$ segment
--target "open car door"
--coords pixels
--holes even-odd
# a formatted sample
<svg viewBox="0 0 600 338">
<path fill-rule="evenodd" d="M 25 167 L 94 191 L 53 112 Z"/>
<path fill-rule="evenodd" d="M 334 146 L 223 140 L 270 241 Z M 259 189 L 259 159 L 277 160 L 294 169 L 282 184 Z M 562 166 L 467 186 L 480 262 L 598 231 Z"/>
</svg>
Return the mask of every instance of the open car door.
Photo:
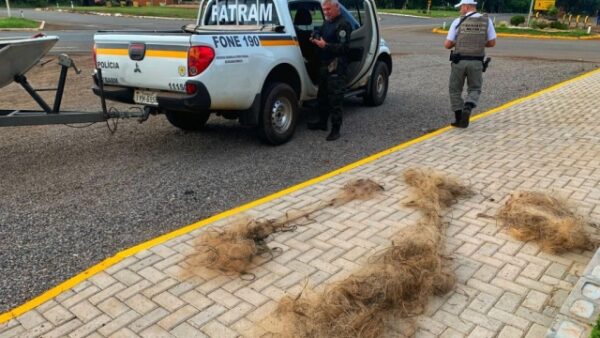
<svg viewBox="0 0 600 338">
<path fill-rule="evenodd" d="M 352 24 L 353 28 L 350 40 L 350 51 L 349 60 L 350 60 L 347 77 L 348 81 L 348 87 L 353 87 L 358 83 L 362 84 L 369 74 L 369 70 L 373 67 L 378 51 L 380 40 L 375 5 L 371 0 L 340 0 L 340 3 L 346 8 L 342 10 L 342 15 Z"/>
</svg>

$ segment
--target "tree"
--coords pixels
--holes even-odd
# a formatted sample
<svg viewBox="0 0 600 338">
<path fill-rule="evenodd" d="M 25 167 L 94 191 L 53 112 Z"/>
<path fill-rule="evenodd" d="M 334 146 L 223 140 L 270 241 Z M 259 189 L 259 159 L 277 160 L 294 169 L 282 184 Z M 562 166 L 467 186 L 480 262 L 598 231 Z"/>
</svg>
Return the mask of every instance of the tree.
<svg viewBox="0 0 600 338">
<path fill-rule="evenodd" d="M 596 11 L 600 8 L 600 0 L 556 0 L 556 7 L 564 10 L 565 12 L 581 14 L 595 15 Z"/>
</svg>

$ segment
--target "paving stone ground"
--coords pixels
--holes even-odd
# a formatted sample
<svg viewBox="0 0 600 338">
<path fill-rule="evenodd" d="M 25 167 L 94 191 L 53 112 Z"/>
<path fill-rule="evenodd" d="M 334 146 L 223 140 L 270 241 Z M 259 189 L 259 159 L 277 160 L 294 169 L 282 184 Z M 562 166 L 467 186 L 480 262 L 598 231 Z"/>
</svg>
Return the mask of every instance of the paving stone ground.
<svg viewBox="0 0 600 338">
<path fill-rule="evenodd" d="M 314 215 L 315 222 L 291 232 L 276 234 L 270 245 L 282 248 L 281 255 L 253 269 L 256 279 L 249 281 L 208 270 L 197 271 L 197 277 L 184 280 L 181 275 L 185 255 L 193 251 L 194 239 L 209 227 L 223 226 L 233 222 L 231 218 L 224 219 L 131 256 L 20 316 L 0 324 L 0 337 L 237 337 L 260 333 L 258 323 L 275 309 L 278 300 L 285 294 L 297 295 L 307 281 L 318 288 L 342 278 L 361 266 L 371 254 L 388 245 L 390 236 L 400 228 L 415 221 L 420 215 L 401 205 L 409 190 L 400 177 L 408 167 L 425 166 L 459 177 L 477 192 L 476 196 L 459 202 L 446 216 L 448 223 L 446 243 L 458 280 L 455 290 L 444 296 L 432 298 L 425 314 L 416 319 L 417 337 L 543 337 L 594 252 L 571 252 L 559 256 L 542 253 L 535 244 L 519 242 L 498 229 L 495 220 L 481 215 L 493 215 L 513 191 L 520 189 L 559 193 L 577 205 L 579 212 L 597 223 L 600 219 L 600 110 L 597 101 L 600 85 L 600 72 L 596 72 L 474 122 L 467 130 L 452 129 L 364 165 L 248 210 L 246 216 L 264 218 L 281 216 L 291 209 L 307 208 L 329 198 L 350 179 L 370 178 L 384 185 L 386 191 L 370 201 L 355 201 L 340 207 L 323 210 Z M 389 323 L 387 337 L 401 337 L 403 322 Z"/>
</svg>

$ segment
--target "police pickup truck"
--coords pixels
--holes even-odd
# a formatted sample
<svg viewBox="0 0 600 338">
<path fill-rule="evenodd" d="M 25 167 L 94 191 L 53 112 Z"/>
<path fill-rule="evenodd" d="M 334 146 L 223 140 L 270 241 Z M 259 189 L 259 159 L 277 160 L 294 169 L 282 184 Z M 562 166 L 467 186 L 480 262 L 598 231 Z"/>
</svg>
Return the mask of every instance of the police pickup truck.
<svg viewBox="0 0 600 338">
<path fill-rule="evenodd" d="M 101 71 L 94 74 L 94 92 L 100 96 L 100 84 L 104 98 L 115 101 L 144 105 L 147 112 L 164 113 L 171 124 L 184 130 L 198 130 L 203 127 L 212 113 L 231 119 L 238 119 L 241 124 L 256 127 L 260 139 L 271 144 L 282 144 L 291 138 L 296 128 L 300 105 L 316 99 L 319 63 L 317 47 L 309 41 L 310 34 L 324 23 L 324 17 L 318 0 L 202 0 L 196 23 L 187 25 L 176 31 L 99 31 L 94 36 L 94 62 Z M 361 96 L 367 105 L 377 106 L 383 103 L 387 94 L 388 77 L 392 70 L 392 61 L 389 49 L 380 35 L 374 0 L 341 0 L 341 13 L 353 26 L 350 44 L 347 96 Z"/>
</svg>

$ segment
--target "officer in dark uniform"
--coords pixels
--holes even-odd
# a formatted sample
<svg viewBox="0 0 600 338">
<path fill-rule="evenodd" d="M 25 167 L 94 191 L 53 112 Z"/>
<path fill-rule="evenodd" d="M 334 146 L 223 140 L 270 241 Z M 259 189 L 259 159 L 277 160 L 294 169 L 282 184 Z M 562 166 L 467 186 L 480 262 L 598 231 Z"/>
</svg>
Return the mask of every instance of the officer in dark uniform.
<svg viewBox="0 0 600 338">
<path fill-rule="evenodd" d="M 308 128 L 314 130 L 327 130 L 328 120 L 331 114 L 332 129 L 326 139 L 330 142 L 339 138 L 342 121 L 342 103 L 347 79 L 346 78 L 348 63 L 349 42 L 352 29 L 351 24 L 340 15 L 340 6 L 337 0 L 323 0 L 322 5 L 325 21 L 319 31 L 314 33 L 310 40 L 314 44 L 319 47 L 320 60 L 318 97 L 319 113 L 319 121 L 308 124 Z"/>
</svg>

